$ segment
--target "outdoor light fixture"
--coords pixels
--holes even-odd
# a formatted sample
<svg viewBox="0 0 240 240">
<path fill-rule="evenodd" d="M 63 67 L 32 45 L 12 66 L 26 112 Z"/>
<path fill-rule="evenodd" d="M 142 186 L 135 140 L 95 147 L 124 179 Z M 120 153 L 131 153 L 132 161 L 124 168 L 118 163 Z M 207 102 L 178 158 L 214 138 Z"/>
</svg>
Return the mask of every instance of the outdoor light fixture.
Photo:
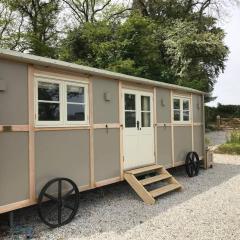
<svg viewBox="0 0 240 240">
<path fill-rule="evenodd" d="M 165 107 L 165 103 L 163 97 L 161 100 L 161 106 Z"/>
<path fill-rule="evenodd" d="M 111 101 L 111 94 L 109 92 L 105 92 L 104 95 L 104 100 L 107 101 Z"/>
<path fill-rule="evenodd" d="M 6 83 L 2 80 L 0 80 L 0 92 L 6 91 L 7 85 L 6 87 Z"/>
</svg>

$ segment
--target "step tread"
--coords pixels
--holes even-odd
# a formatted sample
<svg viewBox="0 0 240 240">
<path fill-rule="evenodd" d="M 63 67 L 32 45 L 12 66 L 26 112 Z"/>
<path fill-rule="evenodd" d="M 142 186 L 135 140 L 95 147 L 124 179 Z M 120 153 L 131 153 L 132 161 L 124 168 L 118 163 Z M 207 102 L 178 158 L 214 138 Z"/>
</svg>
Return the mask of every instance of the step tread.
<svg viewBox="0 0 240 240">
<path fill-rule="evenodd" d="M 168 192 L 181 188 L 181 185 L 180 184 L 172 183 L 173 184 L 169 184 L 163 187 L 161 187 L 157 189 L 150 191 L 150 194 L 154 197 L 156 197 Z"/>
<path fill-rule="evenodd" d="M 171 175 L 167 173 L 165 173 L 151 177 L 140 180 L 140 182 L 143 186 L 153 183 L 166 179 L 173 177 Z"/>
<path fill-rule="evenodd" d="M 131 170 L 127 170 L 126 173 L 135 174 L 133 175 L 146 172 L 158 169 L 160 169 L 163 167 L 160 165 L 150 165 L 152 166 L 148 166 L 144 167 Z"/>
</svg>

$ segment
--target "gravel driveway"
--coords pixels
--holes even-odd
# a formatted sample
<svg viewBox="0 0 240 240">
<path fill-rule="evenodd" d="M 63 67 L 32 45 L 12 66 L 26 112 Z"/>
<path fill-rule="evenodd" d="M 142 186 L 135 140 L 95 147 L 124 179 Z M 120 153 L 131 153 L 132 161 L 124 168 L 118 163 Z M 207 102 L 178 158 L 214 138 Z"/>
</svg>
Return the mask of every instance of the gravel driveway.
<svg viewBox="0 0 240 240">
<path fill-rule="evenodd" d="M 92 239 L 115 239 L 119 240 L 140 239 L 155 239 L 174 240 L 178 239 L 183 240 L 189 239 L 193 240 L 204 239 L 209 240 L 213 239 L 219 240 L 223 239 L 230 240 L 236 240 L 240 238 L 240 156 L 215 155 L 214 158 L 215 163 L 213 168 L 206 171 L 202 170 L 199 176 L 194 178 L 187 178 L 183 168 L 179 168 L 173 172 L 177 179 L 183 184 L 184 190 L 180 192 L 174 192 L 158 198 L 155 205 L 149 206 L 144 204 L 130 188 L 126 183 L 116 184 L 96 190 L 82 193 L 80 207 L 78 214 L 74 221 L 67 225 L 58 229 L 51 230 L 41 223 L 36 215 L 36 208 L 34 207 L 18 211 L 17 221 L 23 231 L 13 231 L 4 237 L 2 234 L 2 239 L 25 239 L 24 230 L 33 230 L 33 239 L 83 239 L 87 240 Z"/>
</svg>

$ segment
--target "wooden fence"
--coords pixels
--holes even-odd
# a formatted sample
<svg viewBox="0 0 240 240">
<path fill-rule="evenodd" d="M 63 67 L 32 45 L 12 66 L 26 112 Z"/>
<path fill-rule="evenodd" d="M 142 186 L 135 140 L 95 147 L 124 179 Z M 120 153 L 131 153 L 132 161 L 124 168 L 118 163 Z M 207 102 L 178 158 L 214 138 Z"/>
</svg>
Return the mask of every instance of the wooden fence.
<svg viewBox="0 0 240 240">
<path fill-rule="evenodd" d="M 219 116 L 217 116 L 216 123 L 218 129 L 240 129 L 240 118 L 222 118 Z"/>
</svg>

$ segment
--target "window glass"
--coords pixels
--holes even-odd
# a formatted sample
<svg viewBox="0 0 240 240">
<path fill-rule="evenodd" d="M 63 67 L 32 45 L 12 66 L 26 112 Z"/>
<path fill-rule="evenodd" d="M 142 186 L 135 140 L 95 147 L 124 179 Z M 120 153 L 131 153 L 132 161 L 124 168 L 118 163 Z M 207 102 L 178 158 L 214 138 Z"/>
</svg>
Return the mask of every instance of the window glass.
<svg viewBox="0 0 240 240">
<path fill-rule="evenodd" d="M 133 94 L 125 94 L 125 110 L 134 110 L 136 109 L 135 102 L 135 95 Z"/>
<path fill-rule="evenodd" d="M 180 111 L 180 99 L 174 99 L 173 109 L 174 108 L 175 109 L 179 109 Z"/>
<path fill-rule="evenodd" d="M 183 111 L 183 121 L 189 121 L 190 119 L 189 115 L 189 111 Z"/>
<path fill-rule="evenodd" d="M 68 102 L 77 103 L 84 103 L 84 87 L 74 86 L 72 86 L 68 85 L 67 88 L 67 100 Z"/>
<path fill-rule="evenodd" d="M 183 102 L 183 110 L 189 110 L 189 100 L 184 99 Z"/>
<path fill-rule="evenodd" d="M 141 110 L 144 111 L 150 111 L 150 97 L 148 96 L 141 96 Z"/>
<path fill-rule="evenodd" d="M 51 101 L 59 101 L 59 84 L 55 83 L 42 82 L 38 82 L 38 100 Z"/>
<path fill-rule="evenodd" d="M 135 128 L 136 126 L 136 112 L 134 111 L 126 111 L 125 114 L 125 127 L 128 128 Z"/>
<path fill-rule="evenodd" d="M 150 127 L 151 125 L 151 113 L 149 112 L 143 112 L 141 113 L 142 127 Z"/>
<path fill-rule="evenodd" d="M 180 110 L 174 110 L 174 121 L 180 121 Z"/>
<path fill-rule="evenodd" d="M 39 102 L 38 105 L 38 120 L 41 121 L 59 121 L 60 119 L 60 112 L 59 103 L 55 103 Z"/>
<path fill-rule="evenodd" d="M 67 104 L 67 120 L 70 121 L 84 121 L 85 119 L 85 107 L 84 105 L 72 104 Z"/>
</svg>

